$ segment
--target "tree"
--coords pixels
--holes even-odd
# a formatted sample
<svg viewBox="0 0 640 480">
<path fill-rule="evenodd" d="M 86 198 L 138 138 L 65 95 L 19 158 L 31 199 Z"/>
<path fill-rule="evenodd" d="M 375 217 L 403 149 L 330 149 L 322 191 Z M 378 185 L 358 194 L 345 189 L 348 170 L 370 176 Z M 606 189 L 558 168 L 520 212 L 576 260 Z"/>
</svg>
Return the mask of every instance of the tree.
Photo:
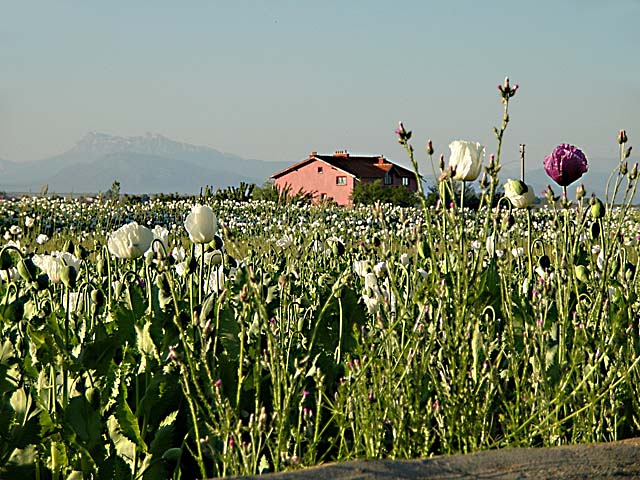
<svg viewBox="0 0 640 480">
<path fill-rule="evenodd" d="M 297 192 L 293 192 L 291 188 L 286 184 L 284 188 L 278 189 L 272 181 L 268 181 L 264 183 L 262 187 L 257 187 L 253 189 L 253 200 L 263 200 L 272 201 L 282 205 L 285 204 L 310 204 L 313 200 L 313 192 L 306 192 L 301 189 Z"/>
<path fill-rule="evenodd" d="M 356 182 L 351 195 L 352 202 L 355 204 L 361 204 L 370 205 L 377 202 L 388 203 L 403 207 L 416 206 L 418 202 L 418 198 L 416 194 L 404 186 L 383 186 L 381 180 L 376 180 L 371 183 L 365 183 L 360 181 Z"/>
<path fill-rule="evenodd" d="M 118 180 L 114 180 L 110 188 L 105 194 L 105 199 L 117 201 L 120 197 L 120 183 Z"/>
</svg>

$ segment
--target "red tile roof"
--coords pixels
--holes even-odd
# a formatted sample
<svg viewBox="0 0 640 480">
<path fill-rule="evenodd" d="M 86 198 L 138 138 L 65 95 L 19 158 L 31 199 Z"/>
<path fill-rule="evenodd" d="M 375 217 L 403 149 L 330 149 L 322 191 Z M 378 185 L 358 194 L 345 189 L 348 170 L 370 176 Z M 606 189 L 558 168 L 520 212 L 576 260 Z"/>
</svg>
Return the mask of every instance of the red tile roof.
<svg viewBox="0 0 640 480">
<path fill-rule="evenodd" d="M 343 150 L 331 155 L 318 154 L 314 152 L 305 159 L 269 177 L 275 179 L 287 174 L 287 173 L 301 167 L 308 163 L 317 159 L 322 161 L 357 178 L 383 178 L 385 173 L 389 171 L 393 168 L 398 175 L 416 178 L 414 172 L 391 162 L 382 156 L 352 156 Z"/>
</svg>

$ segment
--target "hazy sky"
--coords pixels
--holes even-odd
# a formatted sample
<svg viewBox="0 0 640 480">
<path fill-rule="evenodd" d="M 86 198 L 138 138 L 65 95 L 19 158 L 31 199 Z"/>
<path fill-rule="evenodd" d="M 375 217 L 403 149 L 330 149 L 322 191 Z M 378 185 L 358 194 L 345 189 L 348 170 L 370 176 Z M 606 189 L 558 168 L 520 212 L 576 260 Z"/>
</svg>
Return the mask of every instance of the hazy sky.
<svg viewBox="0 0 640 480">
<path fill-rule="evenodd" d="M 422 152 L 425 141 L 432 137 L 437 153 L 448 152 L 448 143 L 455 139 L 477 140 L 487 145 L 487 154 L 496 150 L 492 127 L 500 123 L 502 107 L 496 87 L 506 74 L 521 87 L 513 101 L 503 161 L 513 164 L 518 157 L 518 143 L 526 143 L 530 168 L 538 168 L 542 159 L 557 143 L 568 142 L 582 147 L 589 157 L 615 158 L 617 129 L 626 128 L 631 142 L 640 145 L 640 0 L 600 1 L 364 1 L 129 1 L 0 1 L 0 158 L 11 160 L 37 159 L 64 152 L 90 130 L 128 136 L 151 132 L 251 158 L 297 162 L 313 150 L 328 152 L 341 149 L 405 160 L 393 132 L 399 119 L 414 132 L 416 150 Z"/>
</svg>

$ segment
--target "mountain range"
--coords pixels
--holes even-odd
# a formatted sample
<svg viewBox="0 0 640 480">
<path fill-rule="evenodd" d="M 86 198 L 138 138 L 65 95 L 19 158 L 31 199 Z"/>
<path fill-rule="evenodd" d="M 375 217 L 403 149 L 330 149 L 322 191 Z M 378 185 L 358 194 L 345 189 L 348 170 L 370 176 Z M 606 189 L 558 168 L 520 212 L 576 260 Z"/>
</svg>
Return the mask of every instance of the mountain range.
<svg viewBox="0 0 640 480">
<path fill-rule="evenodd" d="M 293 162 L 272 162 L 243 158 L 233 154 L 224 153 L 209 147 L 179 142 L 157 134 L 147 134 L 142 136 L 124 137 L 97 132 L 91 132 L 86 135 L 69 150 L 59 155 L 39 160 L 24 162 L 16 162 L 0 159 L 0 191 L 15 192 L 39 192 L 45 183 L 50 193 L 95 193 L 107 191 L 115 180 L 119 181 L 122 193 L 198 193 L 202 187 L 208 185 L 215 189 L 247 182 L 262 185 L 270 175 L 289 166 Z"/>
<path fill-rule="evenodd" d="M 125 137 L 90 131 L 68 151 L 59 155 L 39 160 L 24 162 L 16 162 L 0 159 L 0 191 L 38 193 L 46 183 L 49 193 L 97 193 L 107 191 L 115 180 L 119 181 L 122 193 L 175 193 L 194 194 L 207 185 L 217 189 L 246 182 L 261 185 L 273 174 L 301 159 L 293 159 L 287 162 L 274 162 L 243 158 L 234 154 L 224 153 L 209 147 L 175 141 L 159 134 Z M 589 170 L 585 176 L 569 188 L 568 194 L 570 199 L 574 198 L 575 187 L 582 181 L 585 185 L 589 196 L 593 193 L 604 199 L 605 184 L 612 169 L 610 159 L 589 158 Z M 532 186 L 537 196 L 541 197 L 546 185 L 550 183 L 558 196 L 562 189 L 551 181 L 541 166 L 526 171 L 526 182 Z M 500 172 L 501 184 L 508 178 L 519 178 L 518 165 L 511 165 Z M 435 182 L 428 168 L 423 170 L 426 189 Z M 408 168 L 406 162 L 398 162 Z"/>
</svg>

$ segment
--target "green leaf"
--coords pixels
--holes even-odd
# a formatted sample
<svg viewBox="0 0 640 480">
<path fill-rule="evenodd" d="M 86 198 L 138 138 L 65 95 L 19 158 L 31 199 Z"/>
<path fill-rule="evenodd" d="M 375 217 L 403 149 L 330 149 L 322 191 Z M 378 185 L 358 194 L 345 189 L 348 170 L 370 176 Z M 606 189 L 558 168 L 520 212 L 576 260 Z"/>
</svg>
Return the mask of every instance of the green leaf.
<svg viewBox="0 0 640 480">
<path fill-rule="evenodd" d="M 152 441 L 149 449 L 152 455 L 160 455 L 168 449 L 172 447 L 173 441 L 174 425 L 178 412 L 177 410 L 168 415 L 161 423 Z"/>
<path fill-rule="evenodd" d="M 23 388 L 15 390 L 10 399 L 10 404 L 14 411 L 16 415 L 16 422 L 20 424 L 26 423 L 28 413 L 31 407 L 32 401 L 31 396 L 27 394 Z"/>
<path fill-rule="evenodd" d="M 142 438 L 137 420 L 127 402 L 126 397 L 122 394 L 116 406 L 115 416 L 118 422 L 122 435 L 146 452 L 147 451 L 147 447 Z"/>
<path fill-rule="evenodd" d="M 98 444 L 101 440 L 103 428 L 102 419 L 98 411 L 93 408 L 85 397 L 81 395 L 72 398 L 70 401 L 66 411 L 66 425 L 72 429 L 85 447 L 90 450 Z"/>
<path fill-rule="evenodd" d="M 112 453 L 105 461 L 101 462 L 98 468 L 98 475 L 94 478 L 103 479 L 120 479 L 131 478 L 131 470 L 128 464 L 120 457 L 116 453 Z M 110 450 L 113 452 L 113 448 Z"/>
<path fill-rule="evenodd" d="M 135 319 L 140 319 L 145 315 L 147 307 L 147 302 L 145 294 L 140 286 L 136 284 L 132 284 L 125 290 L 125 298 L 128 308 L 131 312 Z"/>
<path fill-rule="evenodd" d="M 133 344 L 135 343 L 135 331 L 134 327 L 135 323 L 135 318 L 132 312 L 126 308 L 124 304 L 114 302 L 111 310 L 109 313 L 109 318 L 115 325 L 114 333 L 116 332 L 121 341 L 122 344 L 126 343 Z"/>
<path fill-rule="evenodd" d="M 0 468 L 1 478 L 8 480 L 23 480 L 27 478 L 35 478 L 35 464 L 37 456 L 37 453 L 35 445 L 31 445 L 23 449 L 16 449 L 11 456 L 6 466 Z"/>
<path fill-rule="evenodd" d="M 142 356 L 139 368 L 137 373 L 143 373 L 151 370 L 151 366 L 156 365 L 160 360 L 160 358 L 156 347 L 150 334 L 151 321 L 146 321 L 142 327 L 136 326 L 135 328 L 137 336 L 137 346 Z"/>
<path fill-rule="evenodd" d="M 51 469 L 54 476 L 60 473 L 68 464 L 68 460 L 66 448 L 65 443 L 58 441 L 51 441 Z"/>
<path fill-rule="evenodd" d="M 107 428 L 118 458 L 124 461 L 130 469 L 134 469 L 134 460 L 136 447 L 135 443 L 128 439 L 122 432 L 122 430 L 116 417 L 112 415 L 107 420 Z M 113 466 L 116 468 L 117 464 Z"/>
<path fill-rule="evenodd" d="M 95 370 L 98 377 L 105 376 L 111 365 L 111 363 L 119 347 L 121 346 L 119 337 L 113 334 L 101 339 L 86 343 L 79 356 L 80 363 L 88 370 Z"/>
<path fill-rule="evenodd" d="M 237 358 L 240 350 L 240 340 L 239 335 L 240 331 L 240 327 L 236 319 L 234 312 L 227 306 L 221 311 L 219 329 L 217 333 L 220 339 L 220 342 L 228 356 L 232 358 Z"/>
</svg>

